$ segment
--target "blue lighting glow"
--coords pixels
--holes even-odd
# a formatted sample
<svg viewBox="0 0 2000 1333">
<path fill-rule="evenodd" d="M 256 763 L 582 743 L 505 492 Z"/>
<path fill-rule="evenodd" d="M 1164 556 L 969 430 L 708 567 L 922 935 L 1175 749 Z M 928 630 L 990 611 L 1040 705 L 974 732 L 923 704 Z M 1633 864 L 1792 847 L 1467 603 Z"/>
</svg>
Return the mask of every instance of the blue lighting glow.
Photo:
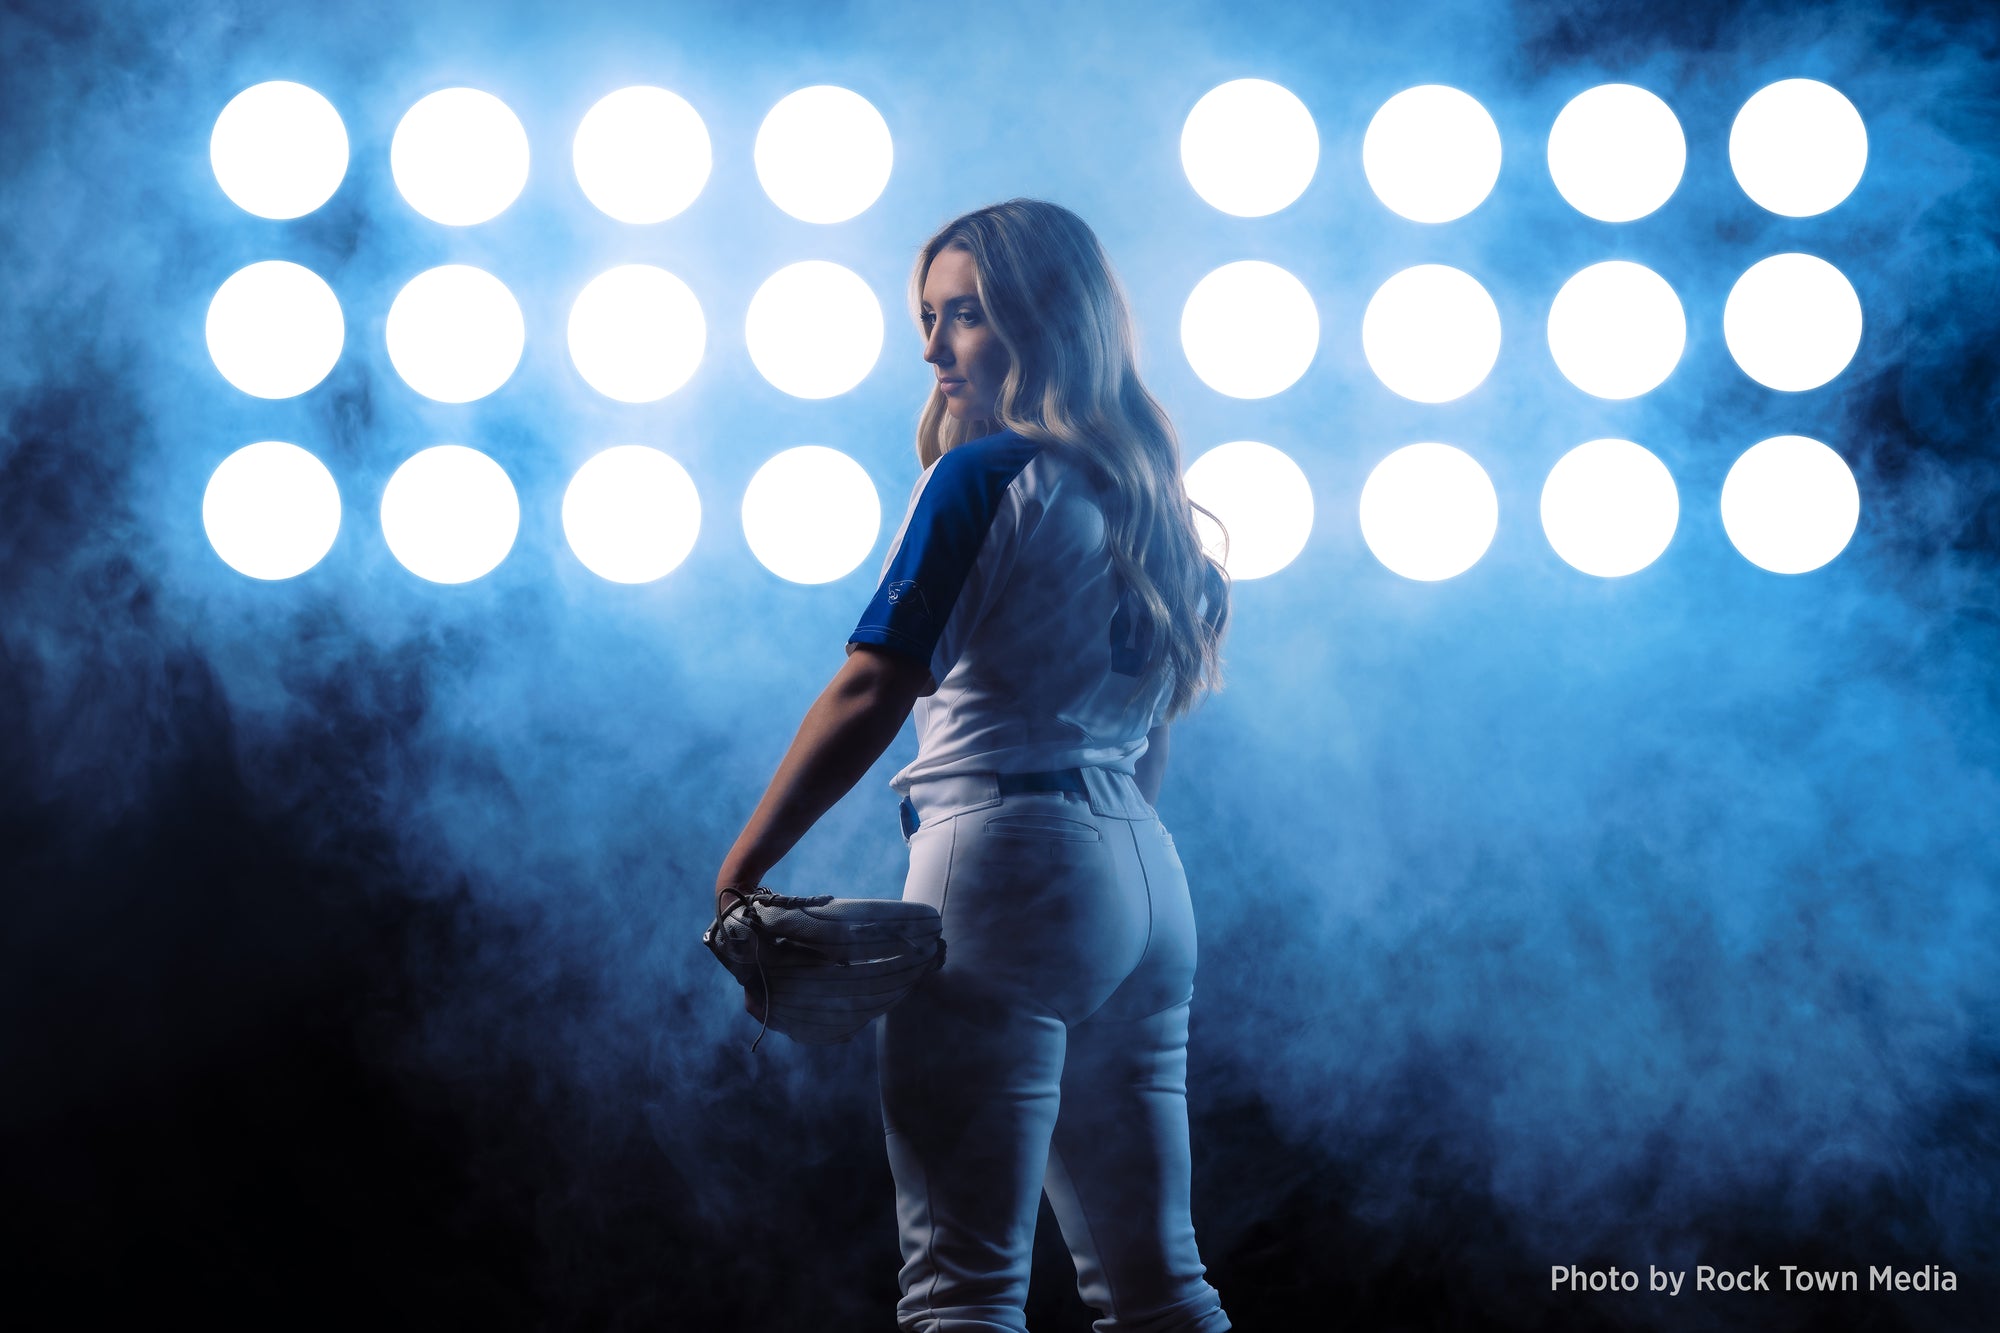
<svg viewBox="0 0 2000 1333">
<path fill-rule="evenodd" d="M 1242 217 L 1265 217 L 1290 205 L 1302 195 L 1314 176 L 1321 147 L 1311 113 L 1297 96 L 1279 84 L 1259 79 L 1238 79 L 1213 88 L 1197 102 L 1184 123 L 1180 144 L 1182 167 L 1193 189 L 1206 201 L 1223 212 Z"/>
<path fill-rule="evenodd" d="M 232 99 L 217 118 L 210 144 L 211 165 L 219 185 L 233 202 L 253 215 L 276 220 L 294 219 L 316 210 L 331 197 L 345 176 L 349 158 L 349 142 L 339 113 L 325 97 L 307 86 L 287 81 L 270 81 L 248 88 Z"/>
<path fill-rule="evenodd" d="M 384 537 L 395 558 L 418 577 L 440 584 L 458 584 L 480 578 L 498 566 L 510 552 L 519 528 L 520 506 L 513 484 L 499 464 L 484 454 L 462 445 L 448 444 L 425 449 L 402 464 L 386 484 L 379 516 Z"/>
<path fill-rule="evenodd" d="M 894 154 L 889 126 L 874 105 L 854 91 L 828 84 L 801 89 L 785 97 L 768 112 L 755 141 L 754 160 L 757 176 L 770 200 L 799 220 L 823 224 L 841 223 L 862 213 L 881 195 L 890 177 Z"/>
<path fill-rule="evenodd" d="M 1363 318 L 1362 341 L 1367 362 L 1386 387 L 1406 398 L 1422 403 L 1442 403 L 1462 397 L 1483 383 L 1499 356 L 1502 328 L 1496 304 L 1481 284 L 1460 269 L 1430 263 L 1403 270 L 1386 281 L 1371 298 Z"/>
<path fill-rule="evenodd" d="M 257 398 L 274 399 L 292 398 L 317 386 L 335 366 L 343 349 L 345 326 L 339 301 L 329 285 L 310 269 L 288 261 L 271 260 L 250 264 L 230 276 L 217 291 L 206 314 L 205 336 L 210 356 L 219 371 L 233 386 Z"/>
<path fill-rule="evenodd" d="M 1485 470 L 1466 452 L 1448 444 L 1429 442 L 1404 446 L 1383 459 L 1370 473 L 1362 489 L 1359 510 L 1360 530 L 1370 551 L 1390 571 L 1415 581 L 1437 581 L 1454 577 L 1475 565 L 1491 544 L 1498 522 L 1498 496 Z"/>
<path fill-rule="evenodd" d="M 666 454 L 646 446 L 623 445 L 601 451 L 582 466 L 570 482 L 562 502 L 562 526 L 571 549 L 585 566 L 608 581 L 626 584 L 652 583 L 677 568 L 691 551 L 700 529 L 701 507 L 695 484 L 683 466 Z"/>
<path fill-rule="evenodd" d="M 1312 363 L 1319 342 L 1320 326 L 1316 305 L 1304 285 L 1287 270 L 1265 261 L 1245 260 L 1226 264 L 1208 273 L 1196 285 L 1184 305 L 1180 328 L 1181 344 L 1191 367 L 1209 387 L 1232 397 L 1250 399 L 1270 397 L 1294 385 Z"/>
<path fill-rule="evenodd" d="M 1737 363 L 1752 379 L 1770 388 L 1793 392 L 1814 389 L 1833 381 L 1850 362 L 1861 341 L 1863 317 L 1858 296 L 1844 275 L 1833 265 L 1811 254 L 1787 253 L 1768 257 L 1752 266 L 1734 283 L 1726 303 L 1723 322 L 1726 344 Z"/>
<path fill-rule="evenodd" d="M 1653 270 L 1629 261 L 1615 260 L 1591 265 L 1568 280 L 1555 297 L 1548 316 L 1547 335 L 1551 354 L 1565 377 L 1585 392 L 1601 398 L 1619 400 L 1640 396 L 1660 386 L 1678 365 L 1686 342 L 1686 316 L 1673 288 Z"/>
<path fill-rule="evenodd" d="M 1859 522 L 1859 493 L 1850 468 L 1839 454 L 1822 442 L 1795 434 L 1765 439 L 1742 454 L 1730 468 L 1721 493 L 1721 516 L 1730 541 L 1753 564 L 1776 573 L 1797 574 L 1819 569 L 1846 548 Z"/>
<path fill-rule="evenodd" d="M 1745 102 L 1732 126 L 1728 148 L 1732 168 L 1745 193 L 1760 206 L 1787 217 L 1806 217 L 1824 213 L 1844 201 L 1861 180 L 1868 156 L 1867 131 L 1858 110 L 1839 90 L 1811 79 L 1787 79 L 1765 86 Z"/>
<path fill-rule="evenodd" d="M 1464 91 L 1443 85 L 1424 85 L 1404 90 L 1385 102 L 1370 122 L 1363 141 L 1363 165 L 1369 184 L 1382 203 L 1404 218 L 1423 223 L 1444 223 L 1467 215 L 1488 197 L 1498 178 L 1503 153 L 1498 128 L 1484 106 Z"/>
<path fill-rule="evenodd" d="M 693 375 L 703 358 L 707 339 L 706 320 L 694 292 L 675 274 L 654 266 L 629 263 L 606 271 L 587 284 L 572 305 L 567 331 L 568 348 L 578 373 L 599 393 L 623 403 L 655 402 L 681 388 Z"/>
<path fill-rule="evenodd" d="M 469 226 L 489 221 L 507 209 L 527 185 L 530 149 L 524 127 L 509 107 L 497 97 L 477 89 L 458 87 L 433 92 L 412 106 L 397 126 L 391 145 L 391 166 L 396 185 L 410 206 L 429 220 L 452 226 Z"/>
<path fill-rule="evenodd" d="M 884 320 L 880 305 L 867 283 L 851 270 L 829 261 L 809 260 L 788 265 L 762 283 L 749 304 L 745 332 L 750 355 L 759 372 L 774 386 L 795 397 L 813 399 L 833 397 L 853 389 L 865 379 L 878 360 L 884 340 Z"/>
<path fill-rule="evenodd" d="M 205 489 L 202 508 L 203 527 L 217 555 L 238 572 L 260 580 L 281 580 L 298 576 L 318 564 L 332 546 L 340 527 L 341 505 L 335 480 L 322 462 L 307 451 L 284 441 L 263 441 L 236 450 L 217 467 Z"/>
<path fill-rule="evenodd" d="M 1570 101 L 1558 116 L 1548 139 L 1547 155 L 1551 177 L 1564 198 L 1583 214 L 1602 221 L 1629 222 L 1653 213 L 1670 198 L 1682 179 L 1688 151 L 1680 123 L 1666 103 L 1653 93 L 1629 84 L 1604 84 L 1586 91 Z"/>
<path fill-rule="evenodd" d="M 874 483 L 859 463 L 844 453 L 824 446 L 808 445 L 784 450 L 760 467 L 746 490 L 742 507 L 743 533 L 755 557 L 772 573 L 797 584 L 820 584 L 840 579 L 860 566 L 877 542 L 881 525 L 881 507 Z"/>
<path fill-rule="evenodd" d="M 1679 520 L 1678 493 L 1668 469 L 1654 454 L 1631 441 L 1601 438 L 1578 446 L 1560 459 L 1547 477 L 1541 496 L 1541 522 L 1550 545 L 1563 560 L 1578 570 L 1603 578 L 1623 577 L 1649 566 L 1667 549 Z"/>
<path fill-rule="evenodd" d="M 1207 554 L 1223 563 L 1233 580 L 1266 578 L 1290 565 L 1304 549 L 1313 527 L 1314 505 L 1309 481 L 1297 463 L 1282 451 L 1264 443 L 1245 440 L 1218 445 L 1202 454 L 1188 468 L 1184 480 L 1190 499 L 1215 514 L 1225 533 L 1205 514 L 1196 512 L 1196 525 Z"/>
<path fill-rule="evenodd" d="M 426 271 L 407 283 L 391 304 L 386 323 L 386 346 L 393 365 L 409 386 L 432 400 L 450 403 L 471 402 L 495 392 L 511 377 L 521 358 L 525 342 L 525 322 L 520 306 L 504 283 L 487 271 L 468 265 L 445 265 Z"/>
<path fill-rule="evenodd" d="M 683 97 L 659 87 L 635 86 L 616 91 L 599 100 L 584 117 L 572 144 L 572 162 L 579 186 L 594 205 L 611 218 L 631 224 L 652 224 L 674 217 L 689 207 L 701 192 L 712 170 L 712 146 L 703 119 Z"/>
<path fill-rule="evenodd" d="M 1570 0 L 1033 4 L 275 4 L 19 0 L 0 13 L 8 131 L 0 162 L 0 732 L 16 856 L 0 861 L 0 978 L 19 1002 L 5 1065 L 15 1288 L 116 1328 L 195 1306 L 211 1324 L 837 1329 L 894 1324 L 894 1208 L 869 1049 L 758 1048 L 729 978 L 698 945 L 716 872 L 830 677 L 857 623 L 923 472 L 917 425 L 940 401 L 907 307 L 918 248 L 947 220 L 1018 196 L 1064 204 L 1090 225 L 1128 299 L 1133 366 L 1170 421 L 1199 539 L 1231 575 L 1218 693 L 1178 719 L 1155 805 L 1178 845 L 1201 928 L 1187 1096 L 1202 1257 L 1238 1328 L 1525 1328 L 1996 1327 L 2000 1007 L 2000 4 L 1841 0 L 1683 6 Z M 910 866 L 887 782 L 935 738 L 956 681 L 911 716 L 765 880 L 783 892 L 895 896 Z M 1860 1269 L 1859 1293 L 1551 1293 L 1546 1265 L 1751 1265 Z M 963 681 L 1001 660 L 970 635 L 1031 621 L 1007 544 L 952 551 L 955 514 L 925 548 L 969 573 L 956 607 L 929 606 Z M 1061 746 L 1141 707 L 1144 679 L 1108 680 L 1088 710 L 1034 720 L 1035 686 L 1089 660 L 1045 621 L 1021 630 L 1037 673 L 1004 725 Z M 1043 457 L 986 532 L 1031 543 L 1090 480 Z M 1045 1283 L 1054 1234 L 1036 1248 L 1033 1327 L 1088 1327 L 1093 1281 Z M 754 1285 L 731 1281 L 746 1241 L 813 1234 L 812 1257 Z M 1003 334 L 1054 328 L 1078 307 L 1045 287 L 990 311 Z M 1956 1266 L 1957 1293 L 1870 1291 L 1870 1264 Z M 1124 444 L 1110 380 L 1062 404 L 1077 432 Z M 1022 848 L 1072 866 L 1105 850 L 1044 839 Z M 982 945 L 949 922 L 948 980 Z M 1125 341 L 1098 317 L 1064 332 Z"/>
</svg>

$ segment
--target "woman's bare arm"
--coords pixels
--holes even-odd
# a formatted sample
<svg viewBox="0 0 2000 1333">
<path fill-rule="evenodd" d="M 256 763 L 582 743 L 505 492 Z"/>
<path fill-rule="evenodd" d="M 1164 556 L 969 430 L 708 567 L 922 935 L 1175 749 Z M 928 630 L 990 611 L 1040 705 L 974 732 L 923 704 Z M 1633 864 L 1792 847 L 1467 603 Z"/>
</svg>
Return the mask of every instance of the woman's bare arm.
<svg viewBox="0 0 2000 1333">
<path fill-rule="evenodd" d="M 1135 776 L 1142 795 L 1150 805 L 1155 805 L 1163 782 L 1168 753 L 1169 724 L 1163 723 L 1149 731 L 1147 749 L 1135 763 Z"/>
<path fill-rule="evenodd" d="M 806 714 L 789 749 L 716 876 L 718 907 L 725 887 L 754 887 L 832 805 L 856 784 L 894 739 L 918 698 L 932 689 L 927 665 L 909 656 L 863 644 L 853 646 L 845 663 Z"/>
</svg>

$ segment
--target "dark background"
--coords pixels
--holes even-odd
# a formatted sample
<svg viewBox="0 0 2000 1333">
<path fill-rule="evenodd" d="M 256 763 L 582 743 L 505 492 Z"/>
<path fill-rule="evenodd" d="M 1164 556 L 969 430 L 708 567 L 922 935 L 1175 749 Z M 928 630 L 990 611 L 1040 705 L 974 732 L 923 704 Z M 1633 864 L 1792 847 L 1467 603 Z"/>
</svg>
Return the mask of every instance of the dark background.
<svg viewBox="0 0 2000 1333">
<path fill-rule="evenodd" d="M 817 1051 L 772 1038 L 755 1057 L 730 982 L 697 947 L 714 870 L 866 600 L 876 562 L 817 589 L 766 576 L 734 527 L 735 497 L 762 459 L 796 442 L 846 448 L 876 476 L 889 531 L 916 474 L 909 429 L 926 380 L 897 312 L 914 247 L 951 213 L 1015 193 L 1059 198 L 1094 222 L 1132 290 L 1154 384 L 1194 453 L 1237 437 L 1285 447 L 1314 484 L 1316 532 L 1293 567 L 1238 588 L 1228 690 L 1179 730 L 1162 808 L 1191 871 L 1203 941 L 1189 1086 L 1202 1254 L 1240 1329 L 1976 1329 L 2000 1326 L 2000 1017 L 1995 990 L 2000 508 L 1995 470 L 2000 19 L 1986 6 L 1553 4 L 937 6 L 9 4 L 0 15 L 0 1245 L 0 1317 L 17 1327 L 93 1327 L 184 1315 L 215 1327 L 885 1329 L 898 1259 L 868 1043 Z M 634 259 L 673 267 L 710 310 L 709 357 L 685 391 L 642 409 L 597 400 L 562 353 L 561 311 L 591 273 Z M 796 258 L 834 258 L 865 274 L 890 315 L 883 363 L 851 396 L 804 404 L 763 385 L 742 349 L 740 312 L 763 275 Z M 562 484 L 583 458 L 612 442 L 655 442 L 688 464 L 708 513 L 689 563 L 656 586 L 605 585 L 569 556 L 556 518 Z M 597 96 L 642 80 L 676 89 L 709 119 L 717 169 L 689 213 L 647 230 L 596 217 L 567 175 L 567 135 Z M 1587 401 L 1550 364 L 1538 323 L 1568 273 L 1611 256 L 1646 261 L 1674 283 L 1690 316 L 1687 357 L 1665 387 L 1629 404 Z M 461 82 L 495 91 L 526 121 L 536 160 L 524 198 L 490 225 L 446 233 L 404 206 L 387 174 L 388 135 L 417 96 Z M 375 526 L 380 487 L 403 457 L 444 439 L 478 444 L 509 468 L 525 510 L 515 553 L 486 580 L 441 589 L 396 567 Z M 462 408 L 423 403 L 386 364 L 381 321 L 401 281 L 447 259 L 492 267 L 528 309 L 528 356 L 503 391 Z M 1359 356 L 1360 308 L 1389 272 L 1425 260 L 1466 266 L 1494 292 L 1507 333 L 1490 382 L 1439 408 L 1393 400 Z M 1305 380 L 1270 401 L 1228 401 L 1193 379 L 1175 340 L 1185 292 L 1215 264 L 1255 256 L 1291 267 L 1321 304 L 1322 348 Z M 1507 156 L 1495 195 L 1463 222 L 1425 229 L 1380 208 L 1359 171 L 1361 133 L 1386 96 L 1422 81 L 1464 86 L 1496 115 Z M 891 187 L 859 220 L 817 229 L 771 207 L 749 167 L 756 124 L 778 96 L 811 82 L 845 83 L 880 106 L 898 138 Z M 199 525 L 201 487 L 228 452 L 258 438 L 292 439 L 329 462 L 347 506 L 334 551 L 298 580 L 254 584 L 216 560 Z M 1720 339 L 1722 299 L 1744 267 L 1787 248 L 1836 262 L 1859 290 L 1868 324 L 1855 363 L 1822 391 L 1778 395 L 1744 378 Z M 206 302 L 229 272 L 274 256 L 313 266 L 342 297 L 348 343 L 330 379 L 295 401 L 253 401 L 222 382 L 201 343 Z M 1682 526 L 1654 567 L 1604 582 L 1563 566 L 1533 519 L 1541 477 L 1570 446 L 1609 433 L 1646 443 L 1675 473 Z M 1418 438 L 1467 447 L 1495 477 L 1502 527 L 1479 566 L 1437 586 L 1394 577 L 1361 544 L 1354 504 L 1374 462 Z M 1269 219 L 1228 219 L 1194 197 L 1175 157 L 1180 124 L 1201 92 L 1243 75 L 1291 86 L 1320 123 L 1320 172 L 1300 203 Z M 278 224 L 235 211 L 208 173 L 208 131 L 236 91 L 270 77 L 311 83 L 341 109 L 353 147 L 348 179 L 317 214 Z M 1567 210 L 1540 155 L 1567 98 L 1612 79 L 1659 92 L 1687 130 L 1688 175 L 1661 212 L 1619 229 Z M 1756 88 L 1795 75 L 1833 82 L 1869 124 L 1869 172 L 1847 203 L 1812 220 L 1762 214 L 1729 176 L 1728 123 Z M 1730 461 L 1780 432 L 1824 439 L 1855 469 L 1862 524 L 1844 554 L 1808 576 L 1768 575 L 1730 549 L 1715 506 Z M 1550 1265 L 1950 1269 L 1953 1294 L 1551 1295 Z M 914 753 L 910 733 L 773 878 L 797 890 L 894 893 L 902 854 L 886 777 Z M 1045 1216 L 1030 1314 L 1042 1330 L 1087 1328 L 1066 1255 Z"/>
</svg>

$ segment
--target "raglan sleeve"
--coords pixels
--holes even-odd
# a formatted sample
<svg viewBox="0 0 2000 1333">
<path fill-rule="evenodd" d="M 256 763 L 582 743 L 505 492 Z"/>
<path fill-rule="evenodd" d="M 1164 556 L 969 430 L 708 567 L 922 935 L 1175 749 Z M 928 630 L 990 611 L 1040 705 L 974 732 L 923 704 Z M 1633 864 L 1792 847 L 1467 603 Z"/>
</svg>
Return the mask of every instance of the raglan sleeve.
<svg viewBox="0 0 2000 1333">
<path fill-rule="evenodd" d="M 892 540 L 877 587 L 847 643 L 877 645 L 927 663 L 934 683 L 944 681 L 971 637 L 1005 587 L 1020 546 L 1022 507 L 1014 482 L 1027 461 L 1015 451 L 962 446 L 945 454 L 920 478 L 900 527 Z"/>
</svg>

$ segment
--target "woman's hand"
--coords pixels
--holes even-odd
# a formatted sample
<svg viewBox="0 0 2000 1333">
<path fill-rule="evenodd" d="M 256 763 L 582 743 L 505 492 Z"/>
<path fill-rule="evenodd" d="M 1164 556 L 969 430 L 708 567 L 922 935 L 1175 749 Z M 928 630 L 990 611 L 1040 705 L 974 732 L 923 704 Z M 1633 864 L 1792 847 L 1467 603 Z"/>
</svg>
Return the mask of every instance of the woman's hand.
<svg viewBox="0 0 2000 1333">
<path fill-rule="evenodd" d="M 754 892 L 756 886 L 738 882 L 734 876 L 724 875 L 718 877 L 715 893 L 716 916 L 720 916 L 740 899 Z"/>
<path fill-rule="evenodd" d="M 742 883 L 726 869 L 718 877 L 715 897 L 717 918 L 755 890 L 755 885 Z M 761 996 L 746 986 L 744 997 L 744 1008 L 749 1015 L 761 1023 L 765 1020 Z"/>
</svg>

